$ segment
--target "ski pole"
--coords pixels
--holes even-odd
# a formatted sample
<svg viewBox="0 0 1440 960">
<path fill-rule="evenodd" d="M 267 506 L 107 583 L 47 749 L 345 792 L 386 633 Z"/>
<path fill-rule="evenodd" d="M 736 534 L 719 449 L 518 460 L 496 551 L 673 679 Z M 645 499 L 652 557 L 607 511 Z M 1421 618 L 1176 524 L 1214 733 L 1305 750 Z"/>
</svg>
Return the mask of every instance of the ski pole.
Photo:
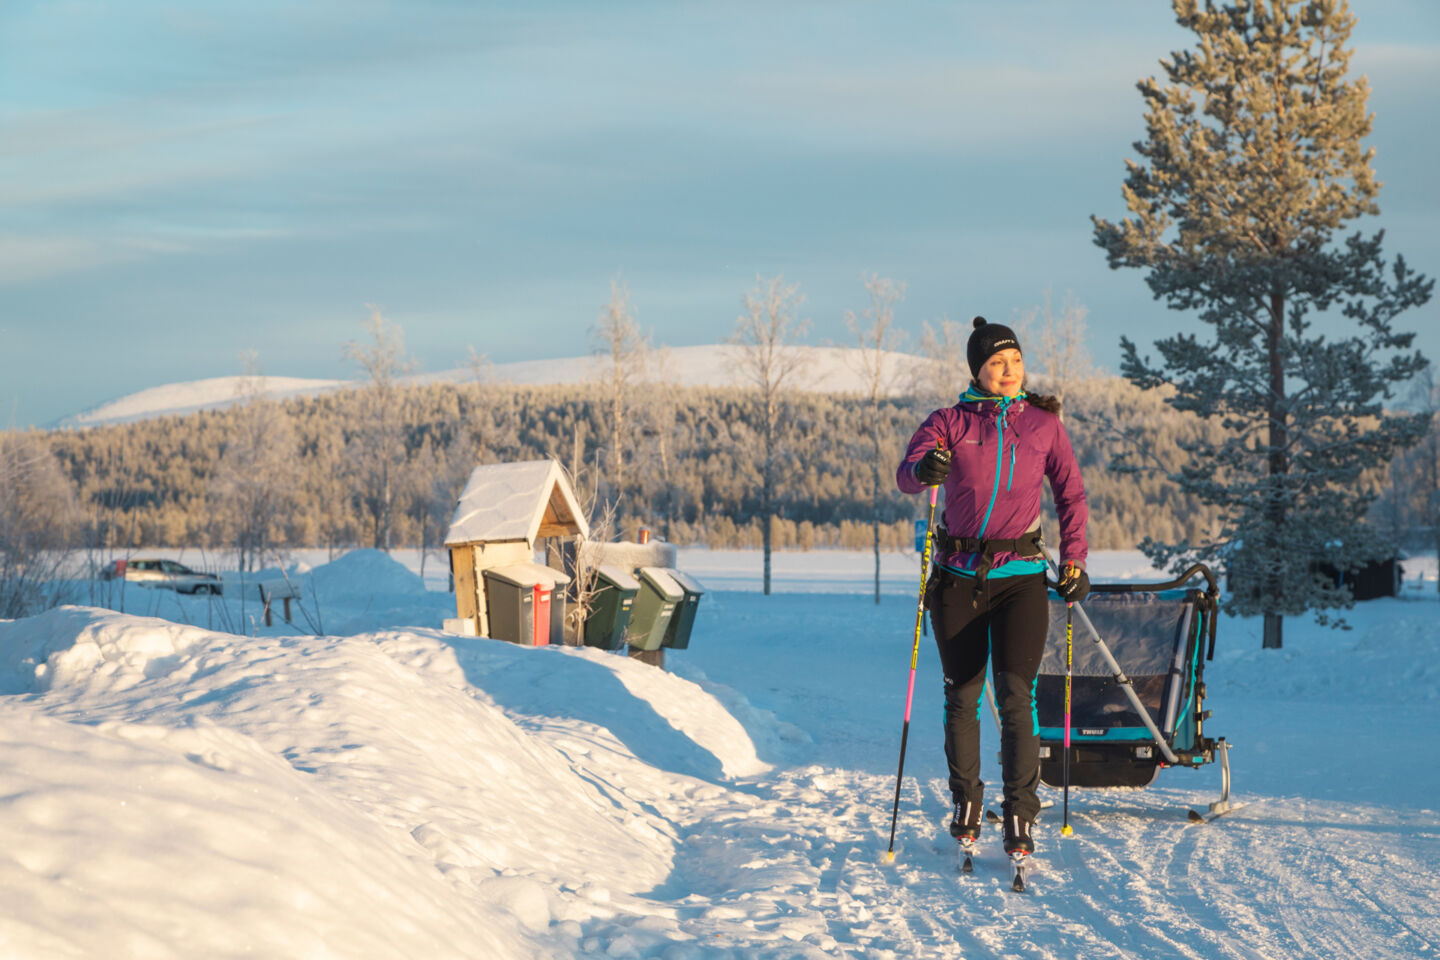
<svg viewBox="0 0 1440 960">
<path fill-rule="evenodd" d="M 1067 603 L 1066 634 L 1066 671 L 1064 705 L 1064 720 L 1065 726 L 1063 740 L 1063 816 L 1062 837 L 1074 834 L 1068 818 L 1069 777 L 1071 734 L 1073 647 L 1073 603 Z"/>
<path fill-rule="evenodd" d="M 920 587 L 910 669 L 901 740 L 891 827 L 886 857 L 887 862 L 894 862 L 894 848 L 908 733 L 910 722 L 919 646 L 924 612 L 924 598 L 931 548 L 933 523 L 939 486 L 931 486 L 920 582 Z"/>
</svg>

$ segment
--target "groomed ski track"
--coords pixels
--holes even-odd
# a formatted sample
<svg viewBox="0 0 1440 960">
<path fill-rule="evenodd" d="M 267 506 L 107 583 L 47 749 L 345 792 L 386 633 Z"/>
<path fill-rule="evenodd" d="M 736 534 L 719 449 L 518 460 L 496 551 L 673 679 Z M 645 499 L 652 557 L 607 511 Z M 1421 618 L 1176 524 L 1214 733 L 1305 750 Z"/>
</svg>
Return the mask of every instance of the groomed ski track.
<svg viewBox="0 0 1440 960">
<path fill-rule="evenodd" d="M 701 820 L 682 828 L 674 878 L 664 887 L 623 904 L 624 917 L 593 921 L 585 932 L 595 948 L 630 941 L 644 956 L 642 930 L 665 931 L 685 946 L 662 956 L 808 957 L 939 958 L 943 957 L 1287 960 L 1298 957 L 1400 958 L 1440 956 L 1440 929 L 1428 867 L 1440 857 L 1440 822 L 1433 816 L 1406 816 L 1378 808 L 1353 811 L 1353 822 L 1329 822 L 1326 806 L 1295 798 L 1250 799 L 1248 808 L 1207 826 L 1187 823 L 1184 810 L 1201 799 L 1192 791 L 1168 789 L 1085 791 L 1084 801 L 1072 804 L 1073 838 L 1059 838 L 1059 808 L 1046 810 L 1030 892 L 1013 894 L 998 828 L 989 824 L 974 875 L 963 878 L 943 823 L 947 804 L 940 783 L 907 784 L 896 860 L 885 864 L 890 781 L 883 777 L 811 766 L 733 790 L 708 804 Z"/>
<path fill-rule="evenodd" d="M 778 765 L 773 775 L 743 782 L 716 807 L 681 828 L 674 887 L 733 911 L 724 917 L 705 913 L 677 920 L 701 950 L 672 956 L 724 956 L 707 948 L 728 943 L 736 957 L 949 957 L 1240 960 L 1440 958 L 1440 818 L 1412 751 L 1384 730 L 1432 728 L 1436 714 L 1423 652 L 1431 602 L 1374 604 L 1359 612 L 1352 633 L 1299 628 L 1283 656 L 1261 651 L 1246 622 L 1226 618 L 1210 677 L 1215 734 L 1230 736 L 1236 773 L 1232 812 L 1208 824 L 1190 824 L 1187 809 L 1203 810 L 1218 795 L 1219 770 L 1166 770 L 1147 789 L 1075 790 L 1071 798 L 1072 838 L 1061 838 L 1061 792 L 1047 788 L 1029 892 L 1013 894 L 998 825 L 986 824 L 974 875 L 964 877 L 946 827 L 950 804 L 938 756 L 939 672 L 931 639 L 924 639 L 894 864 L 885 863 L 905 666 L 901 641 L 881 638 L 910 600 L 897 595 L 878 607 L 864 597 L 773 596 L 759 601 L 723 593 L 714 598 L 727 627 L 723 653 L 703 646 L 677 669 L 726 700 L 726 687 L 743 692 L 744 705 L 804 729 L 795 742 L 761 747 Z M 982 753 L 992 806 L 1000 800 L 994 731 L 986 726 Z M 754 943 L 756 929 L 775 941 Z"/>
</svg>

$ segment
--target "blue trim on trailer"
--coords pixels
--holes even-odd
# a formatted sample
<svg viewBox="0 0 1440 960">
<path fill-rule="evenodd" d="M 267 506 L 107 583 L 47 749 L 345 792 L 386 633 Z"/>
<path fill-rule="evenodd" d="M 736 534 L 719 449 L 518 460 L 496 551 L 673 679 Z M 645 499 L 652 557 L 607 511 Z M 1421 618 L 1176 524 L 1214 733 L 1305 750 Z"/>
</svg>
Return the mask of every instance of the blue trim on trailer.
<svg viewBox="0 0 1440 960">
<path fill-rule="evenodd" d="M 1153 737 L 1145 727 L 1135 728 L 1118 727 L 1107 729 L 1103 736 L 1086 735 L 1078 733 L 1076 728 L 1072 728 L 1071 740 L 1072 744 L 1077 741 L 1099 742 L 1110 741 L 1140 741 L 1153 742 Z M 1038 734 L 1043 741 L 1063 741 L 1064 727 L 1040 727 Z"/>
<path fill-rule="evenodd" d="M 1193 714 L 1197 691 L 1196 674 L 1198 669 L 1199 655 L 1203 642 L 1206 618 L 1197 604 L 1195 610 L 1196 630 L 1188 680 L 1189 684 L 1188 694 L 1181 718 L 1177 718 L 1177 734 L 1182 723 L 1188 735 L 1188 743 L 1174 745 L 1184 749 L 1193 749 L 1196 732 Z"/>
</svg>

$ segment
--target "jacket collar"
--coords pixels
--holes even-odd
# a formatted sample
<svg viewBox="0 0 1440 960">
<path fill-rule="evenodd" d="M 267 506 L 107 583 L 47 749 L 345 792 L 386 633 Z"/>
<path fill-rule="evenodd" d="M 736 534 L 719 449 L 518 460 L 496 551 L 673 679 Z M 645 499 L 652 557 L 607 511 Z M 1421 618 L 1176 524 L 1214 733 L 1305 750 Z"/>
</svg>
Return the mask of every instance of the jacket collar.
<svg viewBox="0 0 1440 960">
<path fill-rule="evenodd" d="M 994 414 L 1010 411 L 1018 412 L 1025 407 L 1024 400 L 1028 395 L 1023 391 L 1013 398 L 1007 398 L 1000 396 L 989 394 L 981 390 L 978 385 L 972 382 L 968 389 L 959 397 L 959 403 L 973 405 L 978 412 Z"/>
</svg>

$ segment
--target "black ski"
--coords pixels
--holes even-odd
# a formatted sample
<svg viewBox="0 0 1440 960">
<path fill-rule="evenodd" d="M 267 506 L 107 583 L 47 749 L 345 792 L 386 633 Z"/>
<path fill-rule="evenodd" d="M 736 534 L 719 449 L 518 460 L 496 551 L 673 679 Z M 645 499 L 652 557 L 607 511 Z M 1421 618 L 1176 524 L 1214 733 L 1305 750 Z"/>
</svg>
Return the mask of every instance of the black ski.
<svg viewBox="0 0 1440 960">
<path fill-rule="evenodd" d="M 1227 803 L 1223 808 L 1217 811 L 1213 811 L 1207 814 L 1203 814 L 1192 808 L 1187 811 L 1187 818 L 1190 823 L 1195 824 L 1207 824 L 1238 809 L 1240 806 L 1233 806 Z"/>
</svg>

